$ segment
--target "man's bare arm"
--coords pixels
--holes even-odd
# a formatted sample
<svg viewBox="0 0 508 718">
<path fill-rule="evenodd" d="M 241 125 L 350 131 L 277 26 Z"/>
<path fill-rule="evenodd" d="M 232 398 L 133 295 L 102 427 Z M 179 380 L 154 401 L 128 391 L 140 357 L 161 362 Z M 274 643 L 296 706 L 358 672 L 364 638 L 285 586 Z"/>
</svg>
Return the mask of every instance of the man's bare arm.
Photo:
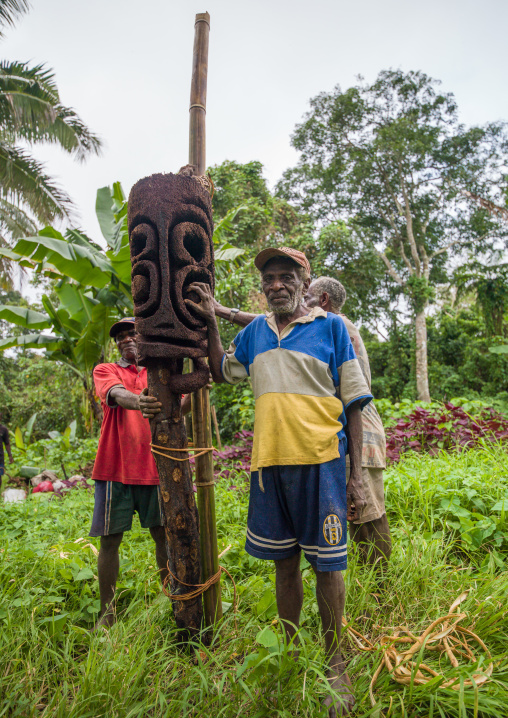
<svg viewBox="0 0 508 718">
<path fill-rule="evenodd" d="M 258 315 L 242 311 L 235 312 L 232 317 L 231 312 L 231 308 L 225 307 L 214 300 L 214 307 L 215 315 L 220 318 L 225 319 L 243 328 L 252 322 Z"/>
<path fill-rule="evenodd" d="M 208 331 L 208 342 L 209 364 L 213 380 L 217 383 L 224 383 L 221 371 L 221 366 L 224 353 L 218 329 L 214 306 L 215 301 L 211 292 L 210 286 L 204 283 L 196 282 L 189 285 L 188 290 L 196 293 L 200 298 L 200 302 L 196 303 L 188 299 L 184 299 L 188 307 L 204 318 L 206 322 Z"/>
<path fill-rule="evenodd" d="M 350 459 L 350 476 L 347 487 L 347 492 L 348 520 L 353 520 L 357 519 L 362 509 L 366 504 L 362 476 L 363 429 L 362 424 L 360 400 L 358 400 L 349 405 L 346 410 L 347 423 L 345 429 L 348 442 L 348 451 Z"/>
<path fill-rule="evenodd" d="M 110 390 L 109 396 L 121 407 L 130 410 L 140 410 L 144 418 L 150 419 L 160 412 L 162 405 L 156 398 L 148 395 L 148 390 L 145 388 L 139 396 L 127 390 L 123 387 L 115 387 Z M 191 403 L 190 394 L 183 395 L 181 408 L 184 415 L 190 412 L 191 408 Z"/>
</svg>

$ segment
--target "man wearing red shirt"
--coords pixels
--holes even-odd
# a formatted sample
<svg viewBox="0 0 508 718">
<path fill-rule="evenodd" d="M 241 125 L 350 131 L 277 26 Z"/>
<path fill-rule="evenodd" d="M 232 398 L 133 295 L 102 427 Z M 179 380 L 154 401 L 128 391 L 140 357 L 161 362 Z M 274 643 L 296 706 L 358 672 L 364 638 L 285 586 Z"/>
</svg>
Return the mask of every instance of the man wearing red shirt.
<svg viewBox="0 0 508 718">
<path fill-rule="evenodd" d="M 136 332 L 133 318 L 127 318 L 113 324 L 109 335 L 114 338 L 122 358 L 115 363 L 99 364 L 93 371 L 96 392 L 100 399 L 104 413 L 99 444 L 92 477 L 95 482 L 95 504 L 90 536 L 101 538 L 98 560 L 98 572 L 101 608 L 97 626 L 111 626 L 115 620 L 113 601 L 119 569 L 119 548 L 124 532 L 131 529 L 133 514 L 137 510 L 142 528 L 148 528 L 155 543 L 157 564 L 163 581 L 167 574 L 167 557 L 157 468 L 150 449 L 151 434 L 148 420 L 141 415 L 152 416 L 160 410 L 161 404 L 153 397 L 147 396 L 147 370 L 137 366 Z"/>
</svg>

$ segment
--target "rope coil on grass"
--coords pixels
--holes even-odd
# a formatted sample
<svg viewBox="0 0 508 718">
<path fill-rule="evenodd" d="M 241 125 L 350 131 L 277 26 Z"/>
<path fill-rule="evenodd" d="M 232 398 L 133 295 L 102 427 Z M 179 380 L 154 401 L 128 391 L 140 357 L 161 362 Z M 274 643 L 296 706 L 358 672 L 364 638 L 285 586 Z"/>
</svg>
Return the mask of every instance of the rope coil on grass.
<svg viewBox="0 0 508 718">
<path fill-rule="evenodd" d="M 435 620 L 420 636 L 416 636 L 406 628 L 402 627 L 395 630 L 394 634 L 382 636 L 379 643 L 383 651 L 382 659 L 372 678 L 369 688 L 369 692 L 372 706 L 376 705 L 374 690 L 378 678 L 385 666 L 395 681 L 403 685 L 423 685 L 436 678 L 443 678 L 440 687 L 459 690 L 462 684 L 465 687 L 479 686 L 488 681 L 493 671 L 493 662 L 489 649 L 478 635 L 460 625 L 460 621 L 467 617 L 467 613 L 457 613 L 456 608 L 468 597 L 469 591 L 466 591 L 457 598 L 450 607 L 448 614 Z M 459 677 L 445 681 L 445 676 L 424 663 L 411 660 L 413 655 L 423 649 L 445 653 L 454 668 L 459 668 L 458 655 L 466 658 L 472 663 L 478 661 L 468 644 L 467 635 L 475 640 L 486 653 L 490 663 L 482 673 L 475 673 L 471 679 L 459 683 Z M 363 652 L 375 651 L 378 647 L 363 635 L 349 626 L 343 616 L 342 623 L 358 648 Z M 406 650 L 401 652 L 394 646 L 401 643 L 412 645 Z M 427 645 L 439 641 L 435 646 Z"/>
</svg>

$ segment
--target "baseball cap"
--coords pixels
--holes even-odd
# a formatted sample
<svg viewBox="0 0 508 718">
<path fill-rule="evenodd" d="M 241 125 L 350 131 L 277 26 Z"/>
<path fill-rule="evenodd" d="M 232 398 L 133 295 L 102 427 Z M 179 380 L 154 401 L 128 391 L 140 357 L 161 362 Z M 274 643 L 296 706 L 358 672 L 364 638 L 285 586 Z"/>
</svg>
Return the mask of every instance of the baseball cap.
<svg viewBox="0 0 508 718">
<path fill-rule="evenodd" d="M 257 255 L 254 261 L 256 267 L 261 271 L 266 263 L 271 259 L 277 256 L 287 257 L 304 268 L 310 276 L 311 271 L 310 264 L 305 254 L 302 252 L 293 248 L 287 247 L 271 247 L 263 250 Z"/>
<path fill-rule="evenodd" d="M 109 332 L 109 336 L 114 338 L 121 331 L 134 327 L 135 320 L 132 316 L 128 318 L 123 318 L 112 325 Z"/>
</svg>

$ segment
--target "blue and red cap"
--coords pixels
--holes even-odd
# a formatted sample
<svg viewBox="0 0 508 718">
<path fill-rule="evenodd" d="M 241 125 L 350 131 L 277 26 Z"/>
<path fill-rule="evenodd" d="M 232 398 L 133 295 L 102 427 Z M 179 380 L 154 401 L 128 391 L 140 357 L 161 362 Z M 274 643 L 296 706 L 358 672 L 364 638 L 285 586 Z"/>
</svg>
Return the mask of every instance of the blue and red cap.
<svg viewBox="0 0 508 718">
<path fill-rule="evenodd" d="M 132 316 L 127 318 L 123 318 L 112 325 L 109 332 L 109 337 L 115 338 L 118 333 L 127 329 L 134 328 L 135 320 Z"/>
</svg>

